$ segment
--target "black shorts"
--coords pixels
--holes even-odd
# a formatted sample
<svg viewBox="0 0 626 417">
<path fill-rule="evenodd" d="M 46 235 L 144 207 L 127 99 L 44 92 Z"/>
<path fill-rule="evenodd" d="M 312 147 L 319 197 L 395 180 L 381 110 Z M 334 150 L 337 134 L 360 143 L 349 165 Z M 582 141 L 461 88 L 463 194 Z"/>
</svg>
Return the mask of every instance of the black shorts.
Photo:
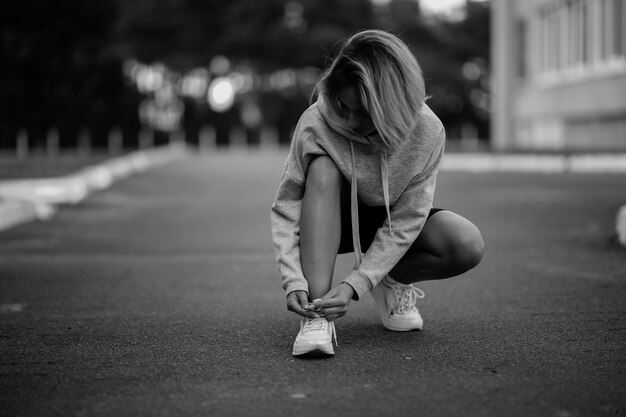
<svg viewBox="0 0 626 417">
<path fill-rule="evenodd" d="M 360 202 L 358 203 L 359 225 L 359 232 L 362 251 L 365 253 L 373 241 L 378 230 L 383 224 L 388 215 L 384 206 L 368 206 Z M 350 202 L 344 200 L 341 211 L 341 240 L 338 254 L 354 252 L 352 237 L 352 228 Z M 428 218 L 434 214 L 445 209 L 437 208 L 432 208 L 428 214 Z"/>
</svg>

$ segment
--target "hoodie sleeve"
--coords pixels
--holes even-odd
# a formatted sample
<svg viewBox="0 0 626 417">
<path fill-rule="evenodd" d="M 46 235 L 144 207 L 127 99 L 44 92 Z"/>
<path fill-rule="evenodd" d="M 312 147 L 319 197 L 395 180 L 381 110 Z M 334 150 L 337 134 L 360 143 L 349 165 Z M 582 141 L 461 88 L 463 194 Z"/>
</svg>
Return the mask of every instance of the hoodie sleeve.
<svg viewBox="0 0 626 417">
<path fill-rule="evenodd" d="M 382 227 L 378 229 L 374 240 L 365 254 L 359 267 L 352 272 L 343 280 L 355 289 L 355 299 L 359 299 L 381 281 L 405 254 L 416 239 L 424 226 L 433 202 L 437 174 L 444 150 L 444 141 L 442 140 L 433 151 L 422 172 L 413 178 L 391 209 L 391 216 L 393 228 L 393 235 L 389 233 L 389 219 L 386 219 Z"/>
<path fill-rule="evenodd" d="M 314 140 L 314 133 L 309 129 L 297 127 L 292 142 L 289 154 L 285 164 L 282 178 L 272 206 L 270 215 L 273 245 L 279 271 L 282 278 L 282 287 L 287 293 L 298 290 L 308 291 L 308 283 L 303 274 L 300 259 L 300 217 L 308 164 L 316 155 L 325 155 L 326 153 Z"/>
</svg>

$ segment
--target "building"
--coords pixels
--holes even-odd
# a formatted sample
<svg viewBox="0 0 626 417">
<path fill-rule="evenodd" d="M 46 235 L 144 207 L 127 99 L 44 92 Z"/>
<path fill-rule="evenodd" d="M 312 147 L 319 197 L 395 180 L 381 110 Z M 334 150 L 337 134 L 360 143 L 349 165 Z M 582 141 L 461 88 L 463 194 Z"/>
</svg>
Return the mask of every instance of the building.
<svg viewBox="0 0 626 417">
<path fill-rule="evenodd" d="M 626 151 L 626 0 L 492 0 L 492 49 L 493 83 L 492 146 L 495 150 L 590 151 Z"/>
</svg>

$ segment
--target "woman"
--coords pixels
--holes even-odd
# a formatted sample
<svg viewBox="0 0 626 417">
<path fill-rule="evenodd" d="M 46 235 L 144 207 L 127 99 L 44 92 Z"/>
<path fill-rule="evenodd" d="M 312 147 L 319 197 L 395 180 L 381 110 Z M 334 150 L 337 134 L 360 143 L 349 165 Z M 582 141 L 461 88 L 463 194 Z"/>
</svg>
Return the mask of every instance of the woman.
<svg viewBox="0 0 626 417">
<path fill-rule="evenodd" d="M 336 339 L 334 321 L 347 313 L 351 299 L 358 300 L 371 291 L 379 307 L 383 324 L 388 330 L 400 331 L 421 330 L 423 323 L 416 302 L 425 294 L 412 284 L 420 281 L 447 278 L 461 274 L 479 264 L 483 251 L 482 237 L 476 226 L 461 216 L 448 210 L 432 208 L 437 173 L 444 149 L 445 133 L 441 122 L 425 103 L 426 96 L 423 77 L 419 65 L 405 44 L 395 36 L 379 30 L 366 30 L 349 38 L 315 88 L 316 102 L 303 113 L 296 128 L 282 178 L 271 212 L 273 241 L 289 310 L 301 316 L 300 330 L 294 343 L 293 355 L 333 355 L 332 337 Z M 354 251 L 356 258 L 355 268 L 337 286 L 331 287 L 336 255 Z"/>
</svg>

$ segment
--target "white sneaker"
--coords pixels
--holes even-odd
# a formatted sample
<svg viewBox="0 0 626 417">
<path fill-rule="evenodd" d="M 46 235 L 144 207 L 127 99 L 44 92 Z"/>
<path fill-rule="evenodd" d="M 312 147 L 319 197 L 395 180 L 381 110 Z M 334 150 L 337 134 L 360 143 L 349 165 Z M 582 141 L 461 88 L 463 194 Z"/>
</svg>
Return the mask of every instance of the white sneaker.
<svg viewBox="0 0 626 417">
<path fill-rule="evenodd" d="M 395 331 L 406 331 L 421 330 L 423 326 L 423 320 L 417 308 L 417 300 L 424 298 L 425 295 L 423 291 L 413 285 L 406 285 L 397 282 L 387 275 L 371 292 L 380 309 L 382 321 L 385 328 Z"/>
<path fill-rule="evenodd" d="M 300 324 L 300 330 L 294 342 L 292 356 L 317 356 L 334 355 L 334 351 L 332 343 L 333 339 L 337 345 L 334 323 L 327 320 L 323 317 L 317 318 L 310 318 L 302 317 Z"/>
</svg>

